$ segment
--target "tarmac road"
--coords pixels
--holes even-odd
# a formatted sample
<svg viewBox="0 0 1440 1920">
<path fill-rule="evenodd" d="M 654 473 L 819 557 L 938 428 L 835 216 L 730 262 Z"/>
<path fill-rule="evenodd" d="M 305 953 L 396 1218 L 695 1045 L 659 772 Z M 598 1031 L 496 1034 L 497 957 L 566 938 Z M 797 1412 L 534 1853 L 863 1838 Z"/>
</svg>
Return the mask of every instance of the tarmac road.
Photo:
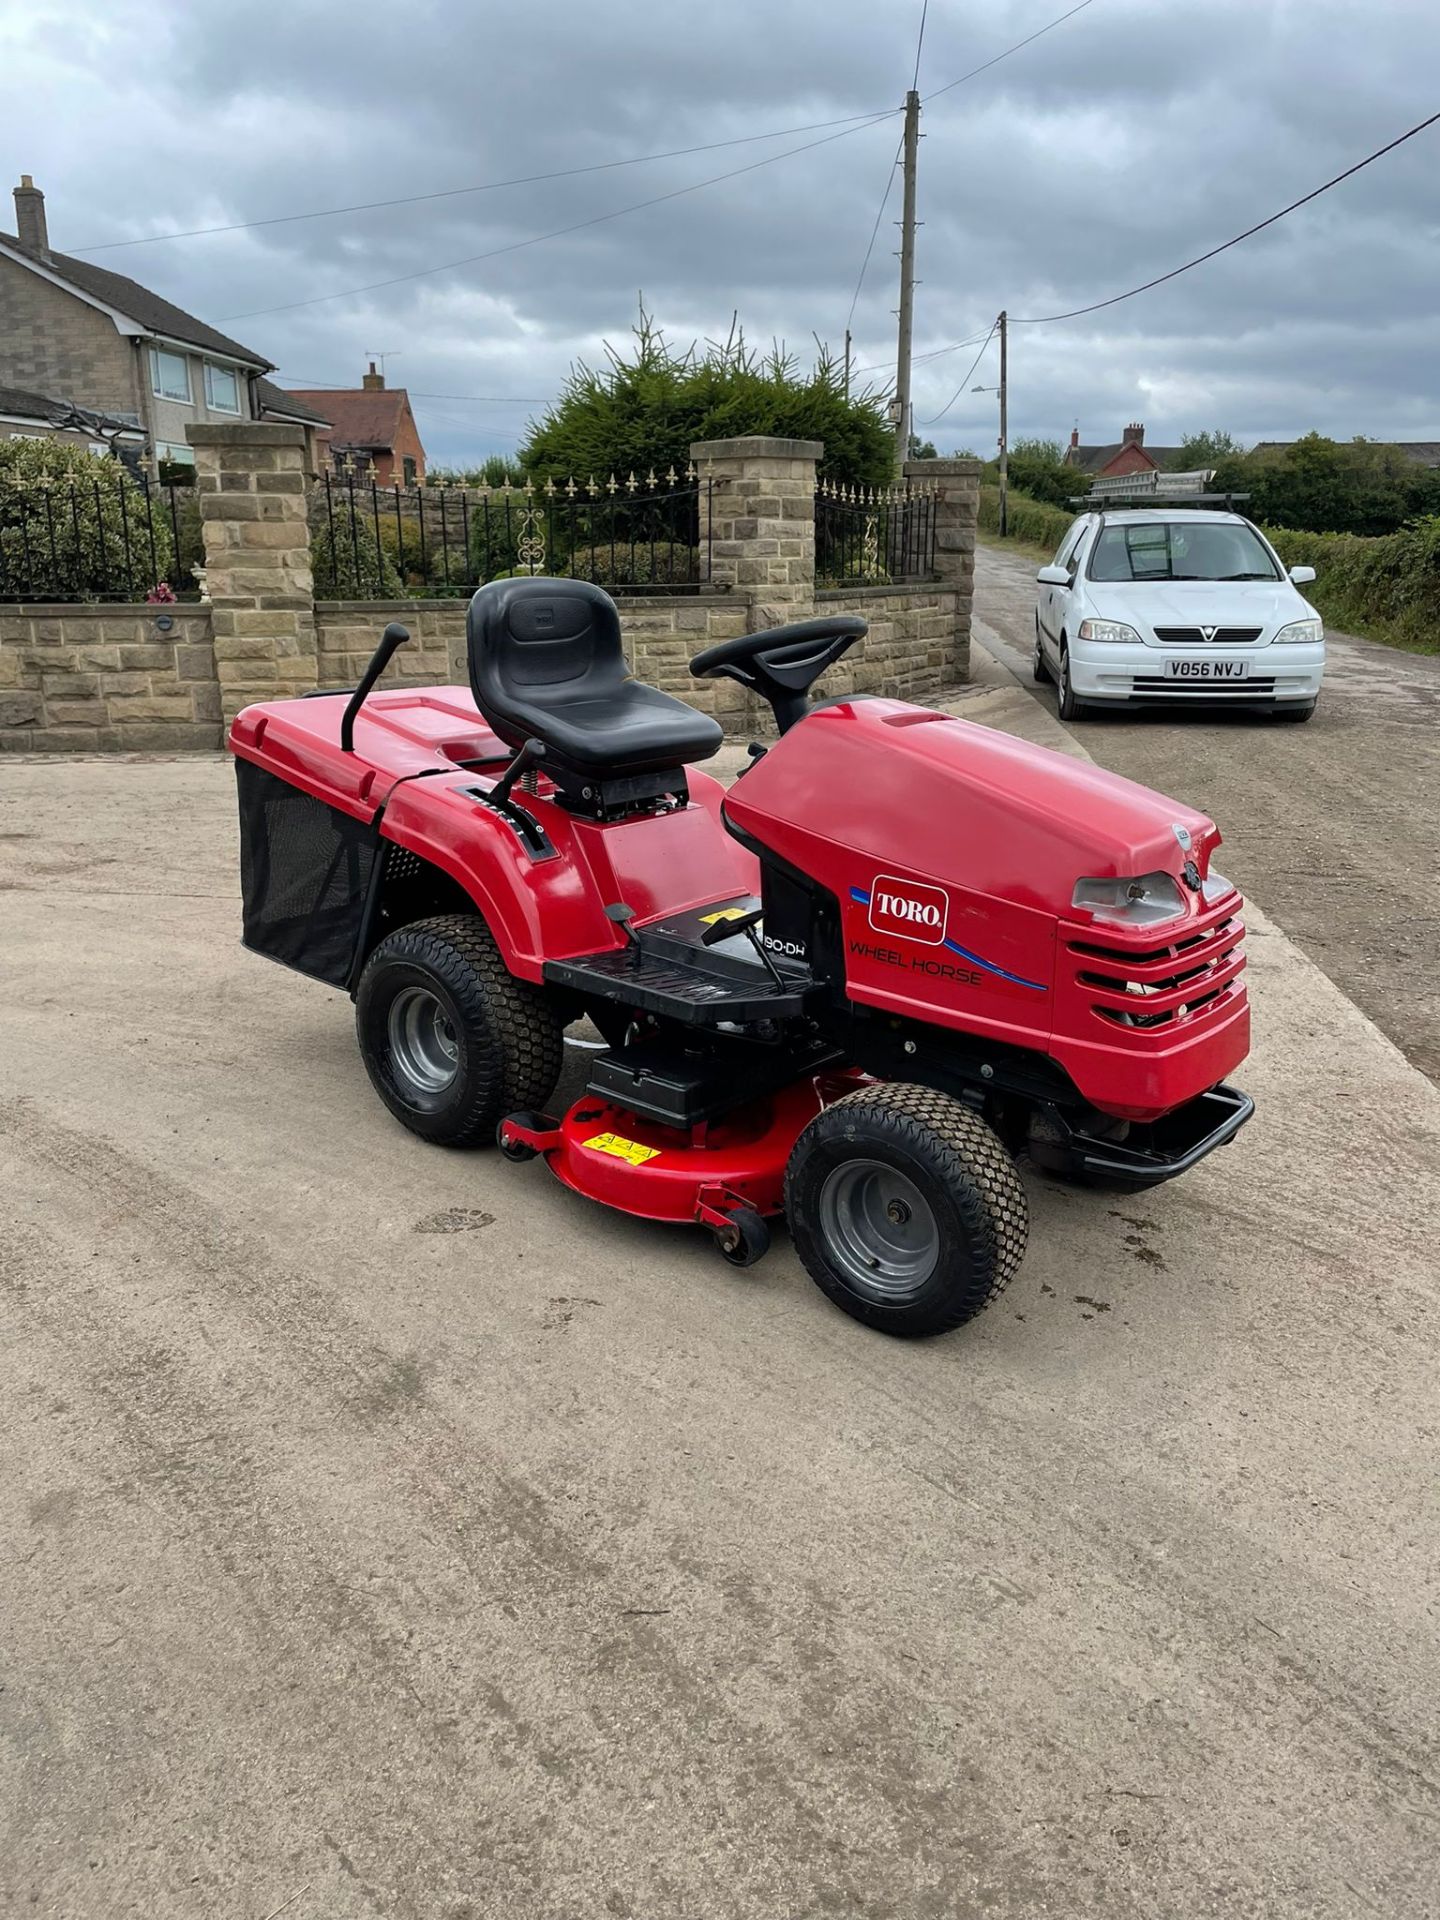
<svg viewBox="0 0 1440 1920">
<path fill-rule="evenodd" d="M 885 1341 L 834 1311 L 785 1244 L 749 1273 L 726 1268 L 703 1239 L 593 1210 L 532 1167 L 427 1149 L 390 1122 L 362 1075 L 345 998 L 240 951 L 232 779 L 218 759 L 182 760 L 0 761 L 0 1912 L 112 1920 L 609 1917 L 1130 1920 L 1434 1914 L 1440 1897 L 1436 1537 L 1440 1094 L 1263 913 L 1252 918 L 1258 1117 L 1236 1145 L 1153 1196 L 1119 1199 L 1031 1181 L 1032 1251 L 1005 1298 L 959 1336 L 915 1346 Z M 988 668 L 963 710 L 1073 748 L 1030 696 Z"/>
<path fill-rule="evenodd" d="M 1217 820 L 1226 839 L 1222 867 L 1246 893 L 1258 898 L 1302 948 L 1433 1081 L 1440 1077 L 1440 656 L 1417 656 L 1332 632 L 1322 696 L 1313 721 L 1298 727 L 1216 710 L 1175 714 L 1099 712 L 1079 723 L 1077 736 L 1099 764 L 1191 803 Z M 977 553 L 977 631 L 986 644 L 1029 685 L 1036 563 L 1013 553 L 983 546 Z M 1041 689 L 1053 712 L 1053 690 Z"/>
</svg>

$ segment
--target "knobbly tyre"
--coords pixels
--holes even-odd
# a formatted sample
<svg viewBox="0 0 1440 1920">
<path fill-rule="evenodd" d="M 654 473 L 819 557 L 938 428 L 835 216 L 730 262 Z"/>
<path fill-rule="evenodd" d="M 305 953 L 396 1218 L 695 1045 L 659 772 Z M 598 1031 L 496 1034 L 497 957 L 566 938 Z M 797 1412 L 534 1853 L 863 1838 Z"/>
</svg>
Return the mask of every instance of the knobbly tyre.
<svg viewBox="0 0 1440 1920">
<path fill-rule="evenodd" d="M 469 686 L 372 690 L 406 632 L 390 625 L 358 687 L 248 707 L 230 729 L 240 792 L 245 944 L 353 995 L 361 1054 L 378 1095 L 421 1138 L 454 1148 L 497 1142 L 512 1161 L 541 1156 L 564 1186 L 625 1213 L 709 1228 L 727 1261 L 747 1266 L 768 1248 L 768 1221 L 783 1213 L 805 1269 L 855 1319 L 895 1335 L 934 1335 L 970 1319 L 1005 1285 L 1023 1258 L 1028 1214 L 1016 1157 L 1083 1183 L 1142 1188 L 1185 1171 L 1244 1125 L 1253 1102 L 1225 1082 L 1249 1047 L 1240 898 L 1210 864 L 1220 836 L 1210 819 L 1123 779 L 957 718 L 880 697 L 811 700 L 812 686 L 866 632 L 863 620 L 838 614 L 721 643 L 690 662 L 696 677 L 730 676 L 770 703 L 779 733 L 728 791 L 695 767 L 722 744 L 715 720 L 628 676 L 614 602 L 585 583 L 537 578 L 494 582 L 475 593 L 467 620 Z M 552 1116 L 565 1027 L 587 1015 L 604 1039 L 581 1098 Z"/>
</svg>

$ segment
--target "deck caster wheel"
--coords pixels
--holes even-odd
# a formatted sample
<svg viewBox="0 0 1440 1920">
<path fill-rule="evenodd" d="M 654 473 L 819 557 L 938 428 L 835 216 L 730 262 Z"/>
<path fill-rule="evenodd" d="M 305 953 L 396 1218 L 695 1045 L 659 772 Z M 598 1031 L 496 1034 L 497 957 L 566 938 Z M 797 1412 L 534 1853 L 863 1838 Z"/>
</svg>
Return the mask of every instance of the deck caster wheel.
<svg viewBox="0 0 1440 1920">
<path fill-rule="evenodd" d="M 538 1149 L 525 1142 L 516 1140 L 508 1140 L 504 1137 L 502 1121 L 501 1129 L 497 1131 L 497 1141 L 502 1157 L 508 1161 L 517 1164 L 528 1162 L 538 1157 Z"/>
<path fill-rule="evenodd" d="M 770 1248 L 770 1235 L 767 1223 L 759 1213 L 748 1207 L 730 1213 L 726 1227 L 715 1230 L 714 1237 L 721 1255 L 728 1263 L 738 1267 L 748 1267 L 759 1261 Z"/>
<path fill-rule="evenodd" d="M 1021 1262 L 1029 1229 L 1024 1188 L 1008 1151 L 980 1115 L 950 1096 L 913 1084 L 868 1085 L 825 1108 L 799 1136 L 787 1167 L 784 1207 L 797 1251 L 810 1276 L 835 1304 L 867 1325 L 904 1338 L 940 1334 L 969 1320 L 1002 1290 Z"/>
</svg>

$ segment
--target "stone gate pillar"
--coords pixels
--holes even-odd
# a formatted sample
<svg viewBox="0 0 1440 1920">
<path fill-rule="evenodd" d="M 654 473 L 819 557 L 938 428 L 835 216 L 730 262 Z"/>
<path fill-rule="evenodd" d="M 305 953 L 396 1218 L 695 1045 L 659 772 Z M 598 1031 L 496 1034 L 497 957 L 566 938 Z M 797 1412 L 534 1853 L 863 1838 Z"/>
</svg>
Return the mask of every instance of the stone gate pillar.
<svg viewBox="0 0 1440 1920">
<path fill-rule="evenodd" d="M 903 470 L 906 479 L 925 483 L 933 488 L 935 497 L 935 572 L 939 583 L 954 596 L 954 621 L 946 673 L 961 681 L 969 679 L 975 540 L 978 509 L 980 462 L 972 457 L 907 461 Z"/>
<path fill-rule="evenodd" d="M 712 583 L 742 592 L 749 600 L 749 632 L 808 617 L 813 609 L 815 582 L 814 502 L 816 467 L 823 450 L 822 442 L 755 435 L 694 444 L 689 453 L 701 476 L 701 550 L 709 548 Z"/>
<path fill-rule="evenodd" d="M 186 430 L 195 452 L 205 554 L 206 585 L 212 609 L 215 660 L 225 724 L 250 702 L 302 694 L 317 685 L 316 637 L 307 509 L 305 429 L 297 425 L 248 421 L 228 424 L 197 423 Z"/>
</svg>

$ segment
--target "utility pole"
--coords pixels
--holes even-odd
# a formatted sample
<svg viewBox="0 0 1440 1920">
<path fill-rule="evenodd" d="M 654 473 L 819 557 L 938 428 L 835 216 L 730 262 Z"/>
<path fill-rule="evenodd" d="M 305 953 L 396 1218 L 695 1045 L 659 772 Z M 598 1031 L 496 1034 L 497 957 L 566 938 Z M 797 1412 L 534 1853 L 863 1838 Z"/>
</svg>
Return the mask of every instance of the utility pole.
<svg viewBox="0 0 1440 1920">
<path fill-rule="evenodd" d="M 897 421 L 897 470 L 902 479 L 912 430 L 911 369 L 913 318 L 916 187 L 920 101 L 919 92 L 913 89 L 907 93 L 905 110 L 899 323 L 896 379 Z"/>
<path fill-rule="evenodd" d="M 1008 482 L 1007 345 L 1007 314 L 1003 309 L 998 318 L 1000 362 L 999 383 L 999 534 L 1002 539 L 1007 535 Z"/>
<path fill-rule="evenodd" d="M 851 379 L 852 337 L 850 328 L 847 324 L 844 340 L 844 392 L 847 403 L 850 397 Z"/>
</svg>

